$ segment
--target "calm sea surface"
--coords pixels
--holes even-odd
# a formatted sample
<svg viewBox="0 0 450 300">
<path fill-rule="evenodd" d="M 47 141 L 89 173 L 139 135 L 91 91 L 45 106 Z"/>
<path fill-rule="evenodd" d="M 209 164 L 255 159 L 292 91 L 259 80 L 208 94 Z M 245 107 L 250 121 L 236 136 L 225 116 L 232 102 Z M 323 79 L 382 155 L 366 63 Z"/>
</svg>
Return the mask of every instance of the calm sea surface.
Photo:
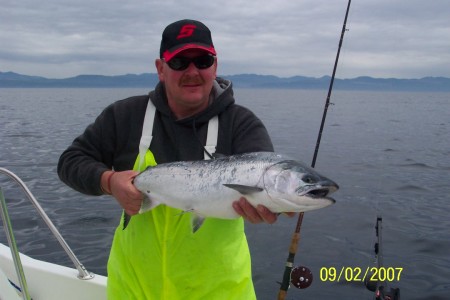
<svg viewBox="0 0 450 300">
<path fill-rule="evenodd" d="M 381 215 L 383 219 L 384 262 L 386 267 L 403 268 L 399 280 L 392 282 L 391 286 L 400 288 L 402 299 L 450 299 L 450 93 L 415 93 L 353 92 L 335 91 L 332 97 L 318 158 L 315 168 L 337 182 L 341 188 L 335 195 L 337 202 L 334 206 L 305 214 L 295 263 L 310 268 L 314 277 L 311 287 L 304 290 L 290 289 L 287 299 L 372 299 L 373 295 L 361 282 L 341 280 L 337 282 L 321 277 L 321 271 L 334 267 L 339 271 L 346 267 L 366 269 L 373 266 L 376 216 Z M 60 182 L 56 174 L 56 166 L 60 154 L 109 103 L 129 96 L 148 93 L 146 89 L 0 89 L 0 166 L 11 170 L 23 179 L 87 269 L 100 274 L 106 274 L 106 264 L 113 233 L 119 219 L 120 209 L 113 199 L 108 197 L 89 197 L 73 191 Z M 327 91 L 239 89 L 235 91 L 237 102 L 252 109 L 266 124 L 277 152 L 289 154 L 310 165 L 322 114 Z M 288 252 L 290 241 L 297 219 L 281 217 L 275 225 L 247 225 L 247 232 L 252 254 L 254 281 L 259 299 L 276 299 Z M 69 260 L 19 189 L 4 176 L 0 174 L 0 184 L 4 191 L 20 250 L 35 258 L 71 266 Z M 3 229 L 0 233 L 0 242 L 7 242 Z"/>
</svg>

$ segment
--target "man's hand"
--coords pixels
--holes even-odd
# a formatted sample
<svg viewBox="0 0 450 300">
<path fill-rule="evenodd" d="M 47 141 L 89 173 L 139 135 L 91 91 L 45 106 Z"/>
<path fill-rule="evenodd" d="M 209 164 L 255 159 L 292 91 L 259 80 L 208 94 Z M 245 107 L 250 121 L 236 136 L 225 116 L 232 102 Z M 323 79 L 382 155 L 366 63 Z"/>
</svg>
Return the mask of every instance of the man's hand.
<svg viewBox="0 0 450 300">
<path fill-rule="evenodd" d="M 249 203 L 243 196 L 237 201 L 233 202 L 233 207 L 238 214 L 251 223 L 255 224 L 264 222 L 270 224 L 277 222 L 278 214 L 272 212 L 266 207 L 262 205 L 258 205 L 256 208 Z M 295 213 L 284 213 L 290 217 L 295 216 Z"/>
<path fill-rule="evenodd" d="M 138 175 L 138 172 L 130 170 L 131 171 L 114 172 L 112 175 L 104 174 L 111 171 L 108 171 L 101 175 L 106 177 L 110 176 L 108 185 L 109 191 L 116 199 L 123 209 L 124 209 L 125 213 L 131 216 L 137 214 L 141 207 L 143 196 L 141 192 L 135 188 L 132 182 L 135 176 Z"/>
</svg>

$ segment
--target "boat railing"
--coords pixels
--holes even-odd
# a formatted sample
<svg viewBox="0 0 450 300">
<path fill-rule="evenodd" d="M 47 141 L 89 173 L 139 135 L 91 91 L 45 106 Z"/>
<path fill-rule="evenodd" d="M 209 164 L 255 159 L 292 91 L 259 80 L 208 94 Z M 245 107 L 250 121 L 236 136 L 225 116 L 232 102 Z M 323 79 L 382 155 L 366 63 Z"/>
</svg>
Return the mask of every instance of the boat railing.
<svg viewBox="0 0 450 300">
<path fill-rule="evenodd" d="M 4 168 L 0 168 L 0 173 L 6 175 L 18 184 L 23 190 L 25 194 L 34 206 L 41 217 L 60 244 L 78 271 L 78 279 L 87 280 L 94 278 L 94 274 L 86 270 L 86 269 L 76 256 L 43 209 L 36 199 L 22 180 L 14 173 Z M 15 239 L 6 204 L 6 201 L 0 186 L 0 198 L 1 214 L 9 246 L 11 250 L 12 255 L 24 298 L 25 299 L 30 299 L 22 266 L 19 253 Z"/>
</svg>

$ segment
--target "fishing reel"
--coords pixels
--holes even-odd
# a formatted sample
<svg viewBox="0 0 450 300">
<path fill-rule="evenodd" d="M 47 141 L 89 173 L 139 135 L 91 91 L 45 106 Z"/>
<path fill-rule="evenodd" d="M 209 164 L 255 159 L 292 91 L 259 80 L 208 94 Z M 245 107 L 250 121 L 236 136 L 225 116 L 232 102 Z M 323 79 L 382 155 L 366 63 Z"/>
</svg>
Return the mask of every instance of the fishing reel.
<svg viewBox="0 0 450 300">
<path fill-rule="evenodd" d="M 376 292 L 375 294 L 376 298 L 376 300 L 400 300 L 400 289 L 398 288 L 390 288 L 388 293 L 384 290 L 384 286 L 380 286 Z"/>
<path fill-rule="evenodd" d="M 383 285 L 379 285 L 379 282 L 367 280 L 367 277 L 364 283 L 366 287 L 369 291 L 375 292 L 375 299 L 378 300 L 400 300 L 400 289 L 398 288 L 391 288 Z"/>
<path fill-rule="evenodd" d="M 291 269 L 290 274 L 288 272 L 289 279 L 284 278 L 283 282 L 276 282 L 280 284 L 281 288 L 280 292 L 282 291 L 286 292 L 290 287 L 289 282 L 295 287 L 299 289 L 305 289 L 309 287 L 312 283 L 313 279 L 313 275 L 309 268 L 302 266 L 298 266 Z M 281 299 L 285 299 L 283 298 L 278 298 Z M 286 272 L 285 275 L 286 277 Z"/>
<path fill-rule="evenodd" d="M 304 289 L 309 287 L 312 283 L 313 279 L 313 275 L 309 268 L 302 266 L 297 266 L 292 269 L 290 282 L 291 281 L 292 285 L 299 289 Z"/>
</svg>

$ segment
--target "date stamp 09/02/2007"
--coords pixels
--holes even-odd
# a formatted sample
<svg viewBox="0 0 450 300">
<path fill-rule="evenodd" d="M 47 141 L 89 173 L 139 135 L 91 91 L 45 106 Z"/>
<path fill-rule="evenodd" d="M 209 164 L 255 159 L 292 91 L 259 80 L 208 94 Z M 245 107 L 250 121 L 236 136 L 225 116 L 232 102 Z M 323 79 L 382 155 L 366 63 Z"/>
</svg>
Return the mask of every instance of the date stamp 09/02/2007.
<svg viewBox="0 0 450 300">
<path fill-rule="evenodd" d="M 368 268 L 342 266 L 340 269 L 335 267 L 322 267 L 320 270 L 320 280 L 324 282 L 342 282 L 340 281 L 353 282 L 378 281 L 386 282 L 400 281 L 401 275 L 403 271 L 403 267 L 366 267 Z"/>
</svg>

